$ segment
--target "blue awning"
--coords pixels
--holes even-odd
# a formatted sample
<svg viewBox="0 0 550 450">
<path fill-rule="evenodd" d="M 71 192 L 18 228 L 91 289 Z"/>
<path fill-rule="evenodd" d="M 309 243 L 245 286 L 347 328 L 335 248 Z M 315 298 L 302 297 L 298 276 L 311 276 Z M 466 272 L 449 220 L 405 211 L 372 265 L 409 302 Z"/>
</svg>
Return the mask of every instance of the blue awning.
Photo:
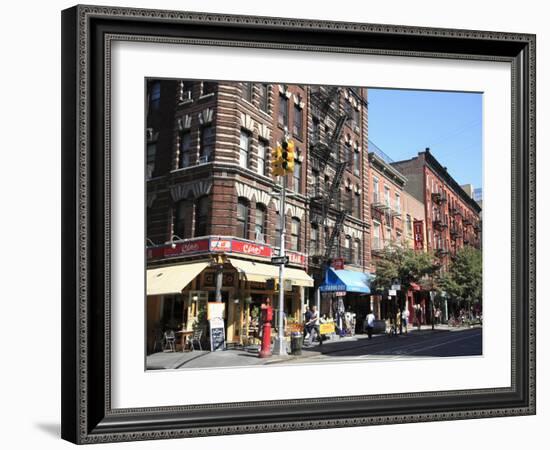
<svg viewBox="0 0 550 450">
<path fill-rule="evenodd" d="M 321 284 L 319 288 L 321 292 L 329 292 L 342 291 L 369 294 L 371 293 L 370 287 L 370 283 L 374 276 L 367 273 L 345 270 L 336 270 L 330 267 L 326 272 L 325 277 L 325 281 Z"/>
</svg>

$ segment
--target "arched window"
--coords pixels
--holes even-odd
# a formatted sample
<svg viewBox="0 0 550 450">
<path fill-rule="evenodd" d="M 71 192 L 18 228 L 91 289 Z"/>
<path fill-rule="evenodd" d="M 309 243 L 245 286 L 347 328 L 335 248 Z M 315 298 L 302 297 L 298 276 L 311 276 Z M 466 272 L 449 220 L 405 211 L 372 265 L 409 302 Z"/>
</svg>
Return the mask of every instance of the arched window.
<svg viewBox="0 0 550 450">
<path fill-rule="evenodd" d="M 203 196 L 196 200 L 195 207 L 195 237 L 200 236 L 206 236 L 208 233 L 208 226 L 209 204 L 209 199 L 207 196 Z"/>
<path fill-rule="evenodd" d="M 291 227 L 291 250 L 300 251 L 300 219 L 295 217 L 292 218 Z"/>
<path fill-rule="evenodd" d="M 267 210 L 265 205 L 259 203 L 256 205 L 255 218 L 255 240 L 264 243 L 266 242 L 266 226 Z"/>
<path fill-rule="evenodd" d="M 238 199 L 237 212 L 237 221 L 236 236 L 243 238 L 248 239 L 248 227 L 249 205 L 249 201 L 245 198 L 241 197 Z"/>
</svg>

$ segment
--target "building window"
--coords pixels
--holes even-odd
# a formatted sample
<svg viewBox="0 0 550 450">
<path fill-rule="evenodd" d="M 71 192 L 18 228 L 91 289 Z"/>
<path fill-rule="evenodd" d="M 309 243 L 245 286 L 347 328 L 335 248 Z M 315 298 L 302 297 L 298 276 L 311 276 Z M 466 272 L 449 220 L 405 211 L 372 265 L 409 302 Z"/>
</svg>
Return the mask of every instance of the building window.
<svg viewBox="0 0 550 450">
<path fill-rule="evenodd" d="M 319 229 L 317 224 L 311 224 L 310 235 L 310 247 L 309 251 L 313 254 L 317 254 L 317 253 L 319 249 Z"/>
<path fill-rule="evenodd" d="M 354 108 L 352 112 L 352 127 L 354 128 L 359 127 L 360 121 L 360 111 Z"/>
<path fill-rule="evenodd" d="M 401 245 L 402 243 L 402 236 L 401 232 L 397 231 L 396 234 L 396 240 L 398 245 Z"/>
<path fill-rule="evenodd" d="M 288 100 L 286 96 L 280 94 L 279 99 L 279 106 L 278 121 L 279 125 L 284 126 L 288 126 Z"/>
<path fill-rule="evenodd" d="M 257 173 L 261 175 L 266 175 L 266 149 L 268 148 L 268 144 L 263 140 L 259 139 L 258 143 L 257 164 Z"/>
<path fill-rule="evenodd" d="M 294 136 L 295 136 L 301 139 L 302 135 L 302 122 L 303 124 L 302 110 L 299 106 L 295 104 L 294 107 L 294 119 L 293 132 Z"/>
<path fill-rule="evenodd" d="M 268 111 L 268 98 L 269 100 L 268 91 L 268 84 L 260 83 L 259 85 L 258 83 L 259 91 L 259 106 L 261 110 L 267 113 Z"/>
<path fill-rule="evenodd" d="M 249 102 L 252 103 L 253 95 L 253 83 L 249 82 L 243 82 L 242 85 L 242 97 Z"/>
<path fill-rule="evenodd" d="M 213 82 L 203 82 L 202 90 L 202 94 L 203 96 L 206 95 L 211 94 L 215 92 L 215 87 L 217 83 Z"/>
<path fill-rule="evenodd" d="M 407 234 L 410 236 L 412 236 L 413 231 L 412 226 L 412 220 L 411 215 L 407 214 L 406 217 L 406 222 Z"/>
<path fill-rule="evenodd" d="M 353 250 L 352 259 L 354 264 L 358 265 L 362 265 L 361 252 L 361 241 L 357 239 L 355 239 L 353 245 Z"/>
<path fill-rule="evenodd" d="M 373 222 L 373 249 L 376 250 L 380 250 L 382 249 L 382 245 L 380 235 L 380 223 L 376 222 Z"/>
<path fill-rule="evenodd" d="M 236 236 L 241 238 L 248 239 L 248 225 L 249 207 L 249 203 L 247 199 L 243 198 L 239 198 L 237 208 L 237 225 Z"/>
<path fill-rule="evenodd" d="M 214 129 L 212 125 L 208 124 L 209 125 L 202 126 L 200 130 L 200 135 L 199 162 L 204 163 L 212 161 L 215 141 L 214 136 Z"/>
<path fill-rule="evenodd" d="M 241 167 L 248 168 L 249 166 L 249 153 L 251 137 L 249 133 L 245 130 L 241 130 L 240 138 L 239 157 L 239 163 Z"/>
<path fill-rule="evenodd" d="M 191 145 L 192 144 L 191 133 L 190 131 L 184 131 L 180 136 L 178 162 L 178 167 L 181 168 L 187 167 L 190 165 Z"/>
<path fill-rule="evenodd" d="M 265 237 L 266 229 L 266 215 L 267 217 L 266 210 L 267 212 L 265 205 L 261 204 L 257 204 L 255 214 L 255 240 L 259 242 L 266 243 Z"/>
<path fill-rule="evenodd" d="M 297 160 L 294 161 L 293 183 L 293 188 L 295 192 L 301 193 L 302 191 L 301 174 L 302 168 L 301 162 Z"/>
<path fill-rule="evenodd" d="M 344 196 L 344 207 L 347 211 L 351 213 L 353 210 L 353 193 L 351 189 L 352 188 L 345 188 Z"/>
<path fill-rule="evenodd" d="M 345 143 L 344 148 L 344 153 L 343 158 L 344 162 L 351 162 L 351 143 Z"/>
<path fill-rule="evenodd" d="M 373 180 L 373 203 L 378 203 L 380 202 L 379 187 L 379 182 L 378 178 L 374 177 Z"/>
<path fill-rule="evenodd" d="M 385 241 L 387 242 L 391 242 L 392 240 L 392 229 L 390 224 L 388 222 L 386 225 L 386 232 Z"/>
<path fill-rule="evenodd" d="M 173 234 L 182 239 L 187 238 L 191 236 L 191 220 L 193 212 L 192 211 L 192 201 L 186 200 L 181 200 L 176 204 L 176 208 L 174 220 Z"/>
<path fill-rule="evenodd" d="M 395 209 L 397 213 L 401 213 L 400 195 L 397 192 L 395 195 Z"/>
<path fill-rule="evenodd" d="M 385 203 L 387 207 L 391 207 L 391 200 L 390 193 L 390 189 L 388 186 L 384 186 L 384 189 Z"/>
<path fill-rule="evenodd" d="M 294 217 L 292 218 L 291 227 L 291 250 L 300 251 L 300 219 Z"/>
<path fill-rule="evenodd" d="M 343 257 L 344 255 L 345 260 L 351 263 L 352 262 L 351 247 L 351 238 L 350 236 L 346 236 L 345 238 L 344 245 L 345 248 Z"/>
<path fill-rule="evenodd" d="M 209 211 L 208 212 L 209 203 L 209 199 L 207 196 L 203 196 L 196 200 L 195 206 L 196 210 L 195 231 L 195 237 L 201 236 L 205 236 L 208 234 L 207 230 Z"/>
<path fill-rule="evenodd" d="M 159 81 L 154 81 L 151 86 L 150 97 L 150 106 L 152 110 L 156 110 L 160 107 L 161 89 L 161 85 Z"/>
<path fill-rule="evenodd" d="M 150 165 L 154 166 L 156 155 L 157 143 L 155 142 L 151 142 L 147 143 L 147 156 L 146 154 L 147 161 L 146 161 L 148 166 Z"/>
</svg>

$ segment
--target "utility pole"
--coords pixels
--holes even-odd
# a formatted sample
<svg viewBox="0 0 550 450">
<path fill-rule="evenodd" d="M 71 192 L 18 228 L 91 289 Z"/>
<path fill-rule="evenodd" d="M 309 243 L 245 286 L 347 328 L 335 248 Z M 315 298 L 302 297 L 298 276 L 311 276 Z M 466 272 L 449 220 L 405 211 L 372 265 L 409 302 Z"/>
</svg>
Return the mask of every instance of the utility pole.
<svg viewBox="0 0 550 450">
<path fill-rule="evenodd" d="M 284 264 L 279 264 L 279 291 L 278 314 L 278 334 L 274 342 L 273 355 L 287 355 L 286 341 L 284 335 Z M 285 257 L 285 221 L 285 213 L 286 187 L 287 179 L 285 173 L 282 180 L 282 186 L 280 194 L 280 246 L 279 257 Z"/>
<path fill-rule="evenodd" d="M 289 140 L 288 131 L 285 126 L 283 141 L 274 152 L 277 159 L 274 163 L 274 174 L 282 177 L 280 196 L 280 246 L 279 257 L 285 257 L 285 230 L 286 226 L 285 215 L 286 190 L 287 184 L 287 175 L 294 172 L 294 143 Z M 279 267 L 279 287 L 278 322 L 278 334 L 274 341 L 273 355 L 288 355 L 284 333 L 284 262 Z"/>
</svg>

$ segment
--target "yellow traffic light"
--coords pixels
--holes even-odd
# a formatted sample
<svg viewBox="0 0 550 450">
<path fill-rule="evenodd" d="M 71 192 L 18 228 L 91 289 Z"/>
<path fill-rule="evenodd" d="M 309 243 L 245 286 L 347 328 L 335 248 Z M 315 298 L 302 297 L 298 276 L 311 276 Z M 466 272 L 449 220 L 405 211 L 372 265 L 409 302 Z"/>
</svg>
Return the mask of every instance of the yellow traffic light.
<svg viewBox="0 0 550 450">
<path fill-rule="evenodd" d="M 284 170 L 282 166 L 283 163 L 282 154 L 283 153 L 281 144 L 278 144 L 276 148 L 272 150 L 272 156 L 271 163 L 272 171 L 272 175 L 277 176 L 284 175 Z"/>
<path fill-rule="evenodd" d="M 283 141 L 281 145 L 282 147 L 282 166 L 284 173 L 288 174 L 294 172 L 295 148 L 293 141 Z"/>
</svg>

